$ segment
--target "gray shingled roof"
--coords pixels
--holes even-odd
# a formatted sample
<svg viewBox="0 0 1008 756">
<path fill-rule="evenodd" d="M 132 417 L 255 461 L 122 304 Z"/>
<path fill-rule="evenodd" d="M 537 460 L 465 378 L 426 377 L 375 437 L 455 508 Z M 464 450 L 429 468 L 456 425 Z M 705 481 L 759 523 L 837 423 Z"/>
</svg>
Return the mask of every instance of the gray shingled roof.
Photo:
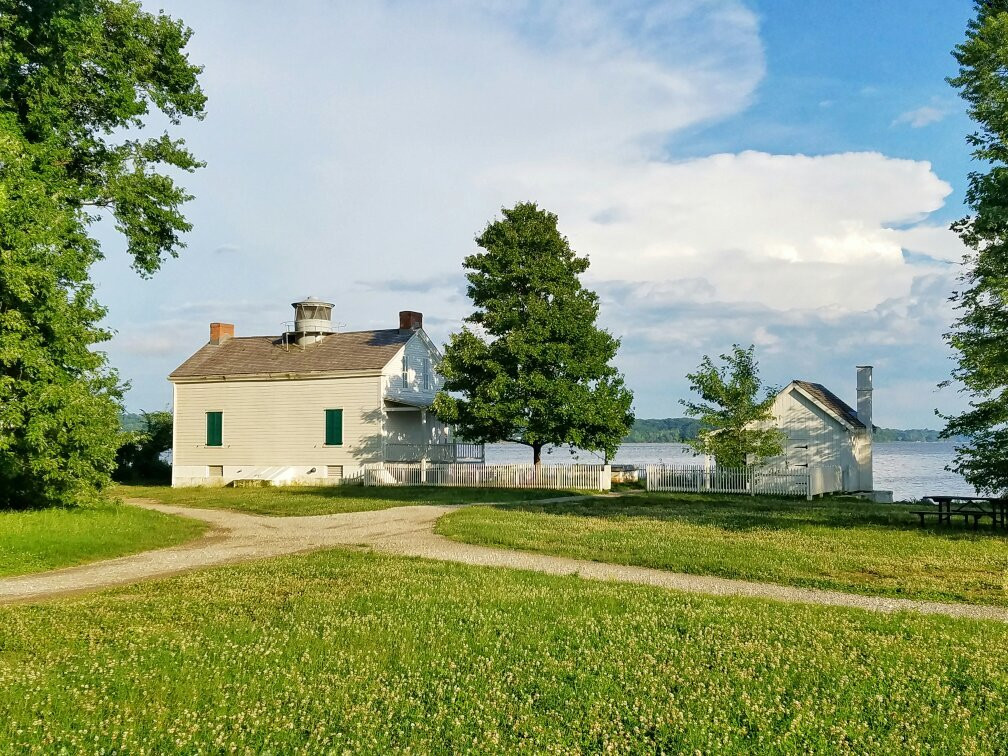
<svg viewBox="0 0 1008 756">
<path fill-rule="evenodd" d="M 416 332 L 395 329 L 328 334 L 319 342 L 303 349 L 294 344 L 286 348 L 279 336 L 245 337 L 232 338 L 218 345 L 206 344 L 170 374 L 169 378 L 180 378 L 279 373 L 303 374 L 342 371 L 381 370 Z"/>
<path fill-rule="evenodd" d="M 843 421 L 856 428 L 865 428 L 864 423 L 858 418 L 857 412 L 823 385 L 806 381 L 796 380 L 792 382 L 800 387 Z"/>
</svg>

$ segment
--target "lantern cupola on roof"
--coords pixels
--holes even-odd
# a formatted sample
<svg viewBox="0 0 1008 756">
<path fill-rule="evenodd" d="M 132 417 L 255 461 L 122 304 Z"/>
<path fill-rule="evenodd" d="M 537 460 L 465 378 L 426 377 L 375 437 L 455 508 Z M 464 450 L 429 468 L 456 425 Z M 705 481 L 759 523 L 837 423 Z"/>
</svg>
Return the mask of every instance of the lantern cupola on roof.
<svg viewBox="0 0 1008 756">
<path fill-rule="evenodd" d="M 327 335 L 333 332 L 331 316 L 334 305 L 310 296 L 303 300 L 292 303 L 295 311 L 294 329 L 291 335 L 297 344 L 303 347 L 320 341 Z"/>
</svg>

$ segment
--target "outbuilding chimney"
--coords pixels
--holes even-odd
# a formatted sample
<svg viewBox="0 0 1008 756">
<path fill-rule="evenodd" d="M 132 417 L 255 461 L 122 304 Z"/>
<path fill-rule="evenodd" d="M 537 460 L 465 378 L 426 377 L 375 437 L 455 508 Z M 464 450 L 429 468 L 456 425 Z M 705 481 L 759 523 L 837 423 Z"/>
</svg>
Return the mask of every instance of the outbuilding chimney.
<svg viewBox="0 0 1008 756">
<path fill-rule="evenodd" d="M 234 324 L 215 322 L 210 324 L 210 344 L 219 345 L 234 337 Z"/>
<path fill-rule="evenodd" d="M 857 366 L 857 412 L 858 418 L 866 427 L 870 436 L 873 435 L 872 414 L 872 366 L 868 365 Z"/>
<path fill-rule="evenodd" d="M 399 316 L 399 329 L 405 331 L 415 331 L 422 328 L 423 315 L 419 312 L 413 311 L 400 311 Z"/>
</svg>

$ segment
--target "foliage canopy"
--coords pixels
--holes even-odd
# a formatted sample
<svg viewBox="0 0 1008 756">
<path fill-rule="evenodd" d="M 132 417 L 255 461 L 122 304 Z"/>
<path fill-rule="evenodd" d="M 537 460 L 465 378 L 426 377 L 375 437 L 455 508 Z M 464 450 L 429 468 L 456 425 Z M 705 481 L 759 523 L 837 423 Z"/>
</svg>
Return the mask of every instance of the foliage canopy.
<svg viewBox="0 0 1008 756">
<path fill-rule="evenodd" d="M 139 136 L 154 111 L 174 127 L 185 117 L 202 118 L 205 99 L 198 82 L 199 67 L 190 64 L 184 50 L 192 32 L 175 19 L 142 11 L 138 3 L 121 0 L 55 0 L 51 2 L 0 0 L 0 507 L 80 504 L 95 500 L 108 481 L 115 462 L 122 385 L 97 345 L 111 337 L 99 324 L 106 311 L 95 299 L 89 268 L 104 255 L 90 228 L 106 213 L 124 237 L 133 267 L 147 277 L 184 246 L 179 235 L 191 228 L 179 209 L 190 197 L 168 172 L 191 172 L 201 165 L 179 140 L 168 135 Z"/>
<path fill-rule="evenodd" d="M 469 295 L 475 307 L 462 331 L 452 336 L 439 369 L 445 379 L 444 390 L 436 397 L 434 408 L 441 419 L 457 426 L 464 438 L 488 442 L 508 440 L 531 446 L 535 464 L 539 464 L 544 445 L 566 445 L 613 455 L 633 422 L 632 395 L 619 372 L 611 364 L 620 342 L 596 324 L 599 308 L 598 295 L 582 286 L 579 276 L 589 268 L 588 258 L 577 256 L 557 227 L 557 216 L 528 202 L 502 209 L 502 219 L 490 222 L 475 242 L 485 251 L 465 257 Z"/>
<path fill-rule="evenodd" d="M 967 439 L 957 446 L 952 468 L 979 490 L 993 493 L 1008 490 L 1008 1 L 987 0 L 975 3 L 977 15 L 968 23 L 965 41 L 952 51 L 959 65 L 959 74 L 948 82 L 958 89 L 979 129 L 967 137 L 974 159 L 986 169 L 969 173 L 966 201 L 972 214 L 951 225 L 969 248 L 959 280 L 961 288 L 950 297 L 959 314 L 946 339 L 957 353 L 952 376 L 963 384 L 963 389 L 970 397 L 969 407 L 957 416 L 945 417 L 944 437 L 962 436 Z"/>
<path fill-rule="evenodd" d="M 782 433 L 773 426 L 772 406 L 778 391 L 773 387 L 767 387 L 763 394 L 753 345 L 746 349 L 736 344 L 731 353 L 720 355 L 720 365 L 716 365 L 709 356 L 704 356 L 696 371 L 687 375 L 692 391 L 700 396 L 702 403 L 680 400 L 688 416 L 700 419 L 701 429 L 696 438 L 685 440 L 698 454 L 711 454 L 719 467 L 737 468 L 746 466 L 749 454 L 760 460 L 781 454 L 783 450 Z"/>
</svg>

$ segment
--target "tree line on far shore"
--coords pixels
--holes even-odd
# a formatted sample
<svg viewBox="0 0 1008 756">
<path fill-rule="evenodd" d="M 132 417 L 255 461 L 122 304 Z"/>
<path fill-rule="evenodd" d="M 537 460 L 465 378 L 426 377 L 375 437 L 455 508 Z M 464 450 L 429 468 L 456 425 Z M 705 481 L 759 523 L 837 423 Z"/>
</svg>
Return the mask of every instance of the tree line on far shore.
<svg viewBox="0 0 1008 756">
<path fill-rule="evenodd" d="M 638 418 L 624 440 L 625 443 L 671 443 L 684 442 L 697 438 L 701 428 L 701 421 L 695 418 L 678 417 L 674 418 Z M 875 427 L 873 439 L 877 442 L 935 442 L 947 440 L 940 437 L 941 431 L 930 429 L 900 429 Z"/>
</svg>

